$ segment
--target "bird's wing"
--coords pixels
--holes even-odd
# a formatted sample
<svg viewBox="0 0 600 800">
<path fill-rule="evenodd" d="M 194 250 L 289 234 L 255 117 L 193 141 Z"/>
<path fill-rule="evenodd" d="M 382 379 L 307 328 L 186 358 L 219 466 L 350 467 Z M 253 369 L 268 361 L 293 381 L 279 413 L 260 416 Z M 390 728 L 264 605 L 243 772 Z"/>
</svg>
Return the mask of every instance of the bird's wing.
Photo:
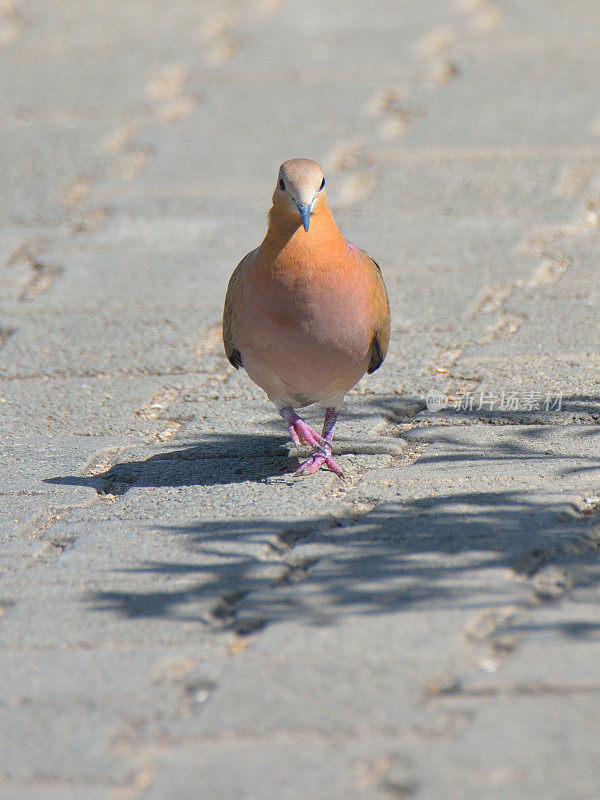
<svg viewBox="0 0 600 800">
<path fill-rule="evenodd" d="M 224 347 L 227 358 L 232 365 L 237 369 L 243 366 L 242 357 L 240 352 L 236 347 L 232 330 L 232 321 L 234 310 L 242 279 L 247 268 L 253 259 L 256 249 L 247 254 L 237 266 L 232 275 L 229 282 L 225 299 L 223 317 L 223 337 Z"/>
<path fill-rule="evenodd" d="M 367 373 L 371 374 L 381 366 L 387 354 L 390 336 L 390 311 L 388 298 L 380 267 L 366 252 L 360 251 L 366 267 L 370 273 L 371 278 L 374 326 L 370 352 L 371 355 Z"/>
</svg>

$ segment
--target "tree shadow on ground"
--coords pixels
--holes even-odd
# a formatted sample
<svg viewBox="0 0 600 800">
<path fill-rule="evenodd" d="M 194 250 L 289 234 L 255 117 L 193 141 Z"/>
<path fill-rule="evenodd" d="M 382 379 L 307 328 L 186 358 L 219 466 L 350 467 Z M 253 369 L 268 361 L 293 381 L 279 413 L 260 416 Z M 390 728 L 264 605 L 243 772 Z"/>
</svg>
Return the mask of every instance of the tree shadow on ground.
<svg viewBox="0 0 600 800">
<path fill-rule="evenodd" d="M 155 535 L 183 537 L 186 557 L 173 561 L 147 562 L 127 572 L 136 581 L 140 574 L 156 575 L 157 588 L 149 593 L 138 589 L 98 592 L 91 598 L 94 607 L 128 618 L 153 617 L 199 622 L 216 629 L 229 629 L 244 635 L 275 622 L 300 621 L 315 625 L 333 625 L 349 614 L 388 614 L 410 609 L 503 607 L 516 601 L 524 606 L 553 602 L 563 590 L 561 584 L 566 570 L 572 576 L 568 587 L 597 587 L 600 582 L 600 531 L 585 514 L 568 514 L 565 503 L 546 498 L 532 498 L 526 490 L 463 493 L 429 496 L 401 503 L 384 503 L 359 518 L 323 518 L 287 524 L 270 520 L 207 521 L 155 529 Z M 587 621 L 572 621 L 560 631 L 566 636 L 593 636 Z M 561 568 L 549 576 L 548 566 Z"/>
<path fill-rule="evenodd" d="M 585 443 L 600 434 L 600 426 L 572 424 L 560 447 L 550 447 L 547 439 L 566 426 L 545 424 L 534 418 L 529 426 L 504 430 L 504 439 L 489 429 L 483 445 L 467 420 L 458 425 L 446 422 L 432 431 L 430 425 L 411 430 L 411 437 L 426 436 L 441 446 L 421 454 L 415 466 L 428 481 L 427 468 L 463 469 L 463 479 L 423 490 L 422 496 L 377 504 L 364 515 L 309 518 L 291 523 L 272 518 L 220 519 L 150 529 L 149 536 L 176 536 L 178 557 L 170 561 L 146 562 L 131 570 L 118 570 L 125 581 L 130 574 L 133 588 L 95 593 L 90 599 L 93 607 L 127 618 L 159 618 L 204 624 L 213 628 L 247 633 L 274 622 L 301 621 L 317 625 L 333 624 L 349 614 L 386 614 L 416 608 L 451 607 L 488 608 L 498 606 L 551 602 L 570 588 L 600 585 L 600 531 L 595 513 L 569 507 L 561 492 L 561 479 L 574 472 L 600 476 L 600 450 Z M 201 443 L 157 453 L 148 458 L 119 463 L 98 476 L 55 478 L 55 482 L 88 485 L 103 493 L 122 494 L 132 487 L 151 487 L 230 484 L 257 480 L 277 474 L 291 462 L 282 449 L 287 441 L 283 435 L 243 435 L 235 433 L 208 437 Z M 383 414 L 393 429 L 382 441 L 401 434 L 404 421 L 419 412 L 413 398 L 367 398 L 353 404 L 348 413 L 351 419 Z M 469 474 L 486 474 L 487 464 L 502 465 L 501 488 L 483 492 L 466 490 Z M 584 619 L 555 626 L 564 636 L 592 637 L 596 632 Z M 154 574 L 157 586 L 150 592 L 139 589 L 139 575 Z M 597 398 L 577 398 L 579 414 L 598 407 Z M 523 471 L 519 488 L 509 482 L 510 462 Z M 570 574 L 568 588 L 560 586 L 564 569 Z M 546 575 L 549 566 L 559 567 L 556 578 Z M 393 422 L 399 421 L 398 433 L 394 433 Z M 412 467 L 407 465 L 405 474 L 409 479 Z"/>
</svg>

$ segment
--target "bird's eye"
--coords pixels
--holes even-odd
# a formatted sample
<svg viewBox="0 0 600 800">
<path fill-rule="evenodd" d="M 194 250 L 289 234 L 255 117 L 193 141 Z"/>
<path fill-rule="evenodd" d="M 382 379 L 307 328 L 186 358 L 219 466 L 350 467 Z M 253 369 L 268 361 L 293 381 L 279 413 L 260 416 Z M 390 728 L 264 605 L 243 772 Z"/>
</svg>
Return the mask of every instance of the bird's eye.
<svg viewBox="0 0 600 800">
<path fill-rule="evenodd" d="M 285 182 L 281 177 L 279 180 L 279 186 L 283 192 L 284 191 L 286 190 Z"/>
<path fill-rule="evenodd" d="M 324 188 L 325 184 L 325 179 L 324 177 L 321 183 L 319 191 L 320 191 Z"/>
</svg>

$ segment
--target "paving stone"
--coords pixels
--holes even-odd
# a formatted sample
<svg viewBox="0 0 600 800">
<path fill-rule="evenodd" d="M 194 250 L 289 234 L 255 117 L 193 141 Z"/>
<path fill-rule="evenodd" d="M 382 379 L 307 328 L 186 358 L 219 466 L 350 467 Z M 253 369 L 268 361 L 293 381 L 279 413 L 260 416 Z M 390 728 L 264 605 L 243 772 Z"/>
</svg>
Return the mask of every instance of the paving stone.
<svg viewBox="0 0 600 800">
<path fill-rule="evenodd" d="M 0 686 L 0 797 L 15 798 L 344 798 L 596 798 L 598 781 L 598 417 L 598 122 L 596 5 L 591 2 L 380 2 L 376 11 L 359 1 L 309 0 L 302 5 L 248 0 L 129 3 L 10 3 L 0 10 L 2 211 L 0 255 L 0 425 L 1 431 Z M 287 443 L 285 425 L 260 391 L 225 362 L 219 332 L 223 296 L 232 268 L 263 236 L 277 165 L 300 154 L 324 163 L 331 206 L 344 233 L 381 262 L 393 307 L 393 336 L 387 363 L 348 395 L 333 449 L 348 477 L 343 483 L 326 471 L 302 480 L 289 474 L 299 453 Z M 561 408 L 526 407 L 530 393 L 561 397 Z M 426 405 L 432 391 L 448 403 L 437 411 Z M 318 426 L 323 411 L 309 408 L 307 418 Z M 470 393 L 472 407 L 452 407 Z"/>
</svg>

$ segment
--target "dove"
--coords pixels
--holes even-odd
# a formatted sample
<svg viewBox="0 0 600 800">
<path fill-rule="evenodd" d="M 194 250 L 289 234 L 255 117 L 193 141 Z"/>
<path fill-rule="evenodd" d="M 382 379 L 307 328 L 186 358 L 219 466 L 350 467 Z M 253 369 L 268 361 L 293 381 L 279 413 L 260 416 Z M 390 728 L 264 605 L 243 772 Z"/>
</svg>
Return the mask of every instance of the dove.
<svg viewBox="0 0 600 800">
<path fill-rule="evenodd" d="M 248 253 L 237 266 L 228 284 L 223 313 L 223 339 L 226 356 L 235 369 L 243 367 L 252 381 L 264 390 L 287 425 L 293 443 L 309 445 L 313 453 L 294 470 L 298 474 L 313 474 L 324 466 L 342 478 L 342 471 L 332 456 L 332 436 L 344 396 L 365 374 L 376 371 L 386 358 L 390 335 L 390 309 L 382 273 L 376 261 L 342 236 L 327 205 L 324 173 L 317 163 L 308 158 L 286 160 L 280 167 L 269 213 L 267 233 L 260 246 Z M 317 403 L 326 409 L 321 435 L 304 421 L 297 410 Z"/>
</svg>

